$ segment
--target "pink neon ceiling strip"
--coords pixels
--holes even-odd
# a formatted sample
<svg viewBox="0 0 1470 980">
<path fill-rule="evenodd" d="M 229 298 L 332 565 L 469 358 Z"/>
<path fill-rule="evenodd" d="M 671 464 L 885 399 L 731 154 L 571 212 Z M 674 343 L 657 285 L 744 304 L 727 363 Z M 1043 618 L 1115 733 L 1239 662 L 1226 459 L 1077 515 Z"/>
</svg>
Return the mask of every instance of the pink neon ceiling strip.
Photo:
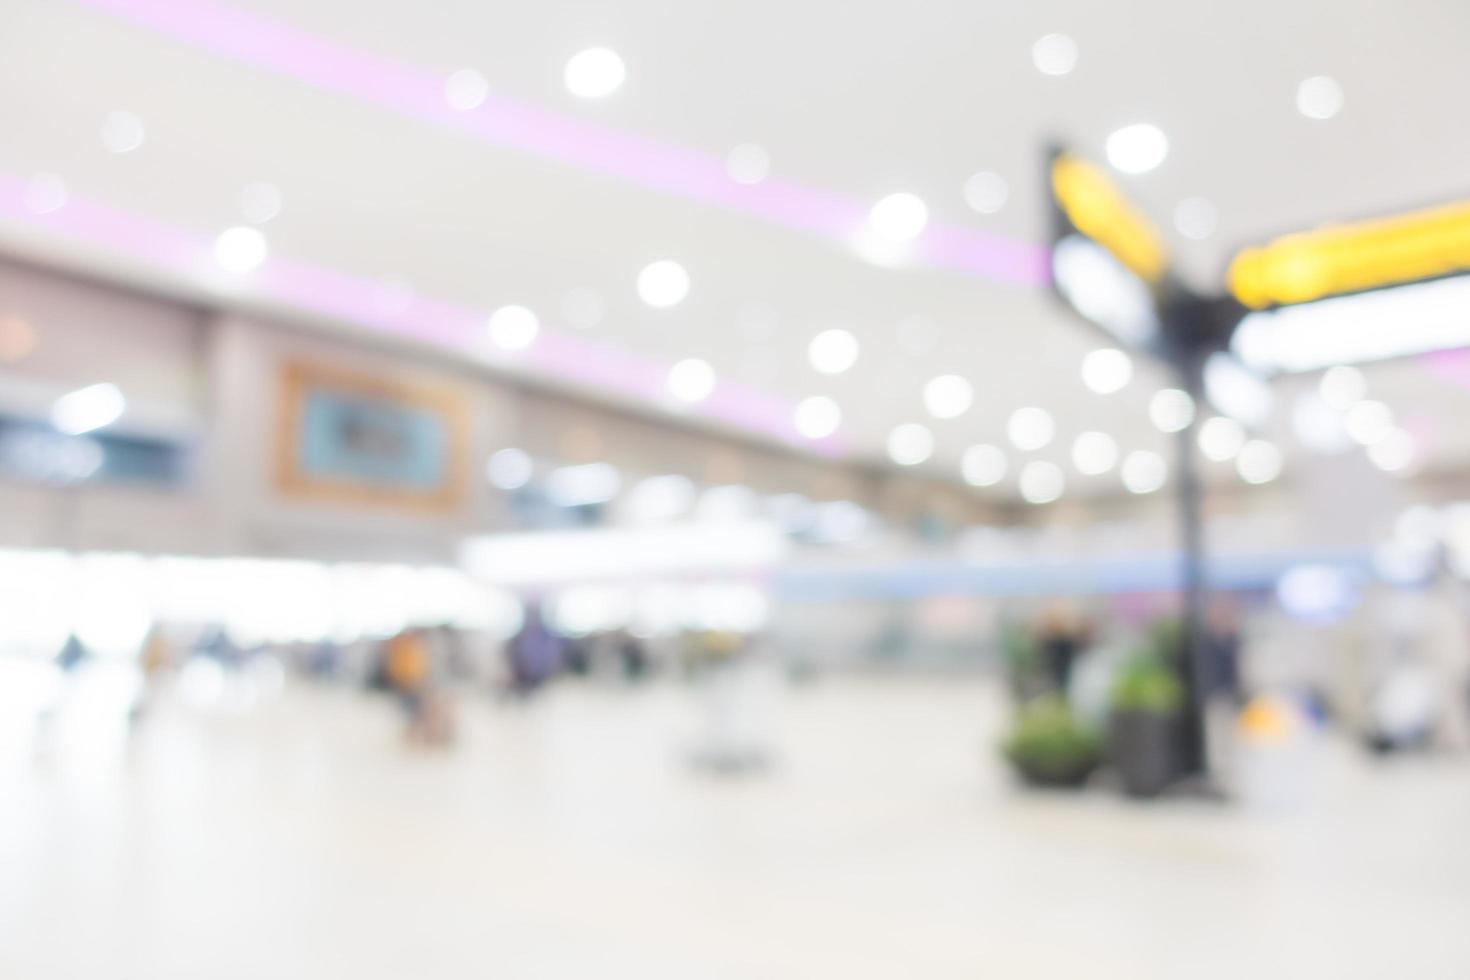
<svg viewBox="0 0 1470 980">
<path fill-rule="evenodd" d="M 753 185 L 741 185 L 730 179 L 721 160 L 711 155 L 625 133 L 591 122 L 526 105 L 493 93 L 479 107 L 461 111 L 448 106 L 444 94 L 445 76 L 391 61 L 211 0 L 74 0 L 80 4 L 227 58 L 456 130 L 493 145 L 511 148 L 582 170 L 622 179 L 652 190 L 741 213 L 850 246 L 866 224 L 868 204 L 820 189 L 774 178 Z M 936 267 L 1023 285 L 1042 285 L 1047 274 L 1044 248 L 956 225 L 932 222 L 913 246 L 912 259 Z"/>
<path fill-rule="evenodd" d="M 647 403 L 669 404 L 664 398 L 667 364 L 543 327 L 531 349 L 513 354 L 493 351 L 485 341 L 483 311 L 417 295 L 394 308 L 384 304 L 385 284 L 312 264 L 272 256 L 248 276 L 232 276 L 221 271 L 213 259 L 213 236 L 71 196 L 59 209 L 38 215 L 31 204 L 28 180 L 0 172 L 0 221 L 96 249 L 130 265 L 175 278 L 207 291 L 275 305 L 455 350 L 477 361 Z M 835 457 L 844 451 L 840 438 L 806 439 L 794 428 L 792 401 L 743 385 L 722 380 L 708 399 L 682 411 Z"/>
</svg>

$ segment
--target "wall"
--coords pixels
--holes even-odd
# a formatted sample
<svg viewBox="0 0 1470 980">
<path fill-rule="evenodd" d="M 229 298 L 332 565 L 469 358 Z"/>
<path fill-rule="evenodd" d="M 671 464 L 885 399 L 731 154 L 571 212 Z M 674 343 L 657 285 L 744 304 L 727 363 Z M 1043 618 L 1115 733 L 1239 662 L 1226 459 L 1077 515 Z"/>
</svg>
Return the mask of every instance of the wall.
<svg viewBox="0 0 1470 980">
<path fill-rule="evenodd" d="M 193 475 L 187 486 L 170 490 L 99 486 L 60 488 L 0 482 L 0 545 L 207 554 L 257 554 L 342 559 L 453 561 L 459 537 L 508 526 L 505 500 L 480 477 L 482 464 L 495 449 L 514 444 L 540 458 L 570 463 L 604 459 L 615 463 L 630 478 L 678 472 L 701 484 L 743 483 L 762 493 L 800 492 L 818 500 L 851 499 L 901 524 L 931 513 L 954 525 L 997 521 L 997 509 L 962 489 L 909 476 L 842 465 L 695 427 L 675 416 L 610 407 L 547 391 L 402 343 L 295 325 L 247 313 L 204 310 L 28 266 L 0 261 L 0 317 L 19 317 L 36 329 L 40 345 L 19 363 L 0 366 L 0 409 L 43 418 L 54 397 L 85 384 L 112 380 L 128 395 L 129 411 L 115 429 L 168 434 L 195 447 Z M 445 517 L 377 507 L 313 504 L 281 495 L 274 483 L 275 423 L 281 364 L 294 359 L 461 390 L 470 407 L 470 481 L 464 507 Z"/>
</svg>

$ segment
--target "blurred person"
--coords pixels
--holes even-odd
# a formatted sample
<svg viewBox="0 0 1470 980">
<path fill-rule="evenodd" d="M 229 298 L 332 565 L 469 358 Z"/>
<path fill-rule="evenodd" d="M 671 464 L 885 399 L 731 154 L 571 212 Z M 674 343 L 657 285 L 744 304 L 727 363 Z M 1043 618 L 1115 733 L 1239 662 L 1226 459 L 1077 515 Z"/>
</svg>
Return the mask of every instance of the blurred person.
<svg viewBox="0 0 1470 980">
<path fill-rule="evenodd" d="M 388 666 L 392 638 L 386 641 L 360 641 L 359 645 L 362 649 L 362 657 L 367 667 L 362 681 L 369 690 L 387 693 L 392 693 L 394 689 L 389 673 Z"/>
<path fill-rule="evenodd" d="M 592 672 L 593 651 L 600 645 L 601 638 L 596 636 L 568 637 L 562 647 L 563 666 L 569 674 L 585 677 Z"/>
<path fill-rule="evenodd" d="M 173 646 L 160 626 L 154 625 L 146 636 L 139 655 L 139 666 L 141 673 L 141 688 L 132 715 L 134 720 L 140 719 L 158 698 L 166 675 L 172 669 L 174 656 Z"/>
<path fill-rule="evenodd" d="M 1039 627 L 1038 644 L 1043 668 L 1054 690 L 1064 695 L 1068 692 L 1074 665 L 1088 641 L 1086 624 L 1064 607 L 1054 605 L 1044 613 Z"/>
<path fill-rule="evenodd" d="M 612 634 L 614 649 L 622 665 L 624 677 L 630 681 L 637 681 L 648 675 L 650 668 L 649 658 L 644 642 L 626 629 L 619 629 Z"/>
<path fill-rule="evenodd" d="M 310 676 L 324 681 L 337 677 L 342 667 L 342 648 L 332 639 L 324 639 L 308 647 L 305 657 L 305 669 Z"/>
<path fill-rule="evenodd" d="M 244 658 L 244 652 L 234 641 L 224 627 L 214 626 L 205 630 L 198 639 L 194 649 L 195 654 L 213 659 L 228 668 L 238 667 Z"/>
<path fill-rule="evenodd" d="M 562 666 L 563 643 L 546 625 L 539 601 L 527 602 L 521 627 L 506 645 L 505 652 L 509 671 L 511 692 L 523 696 L 532 694 L 546 684 Z"/>
<path fill-rule="evenodd" d="M 1206 697 L 1226 699 L 1237 705 L 1244 703 L 1239 664 L 1241 644 L 1240 617 L 1238 608 L 1232 600 L 1221 598 L 1211 604 L 1208 612 L 1203 640 L 1204 652 L 1204 674 L 1202 688 Z"/>
<path fill-rule="evenodd" d="M 1249 783 L 1249 793 L 1256 794 L 1260 778 L 1259 748 L 1273 744 L 1274 734 L 1267 738 L 1266 720 L 1279 721 L 1266 710 L 1276 702 L 1264 702 L 1243 728 L 1242 715 L 1254 701 L 1249 701 L 1242 678 L 1243 618 L 1239 601 L 1234 595 L 1216 595 L 1207 607 L 1200 644 L 1198 689 L 1202 698 L 1204 751 L 1214 779 L 1234 792 L 1243 792 L 1241 787 Z"/>
<path fill-rule="evenodd" d="M 390 690 L 395 694 L 407 717 L 407 735 L 410 741 L 420 741 L 425 730 L 430 674 L 430 652 L 423 636 L 418 630 L 404 630 L 388 641 L 383 660 L 383 675 Z"/>
<path fill-rule="evenodd" d="M 89 653 L 75 632 L 69 633 L 66 640 L 56 656 L 56 664 L 62 671 L 69 672 L 75 671 L 88 657 Z"/>
<path fill-rule="evenodd" d="M 153 680 L 161 677 L 173 667 L 174 652 L 173 645 L 161 627 L 155 625 L 147 635 L 140 652 L 140 666 L 146 679 Z"/>
</svg>

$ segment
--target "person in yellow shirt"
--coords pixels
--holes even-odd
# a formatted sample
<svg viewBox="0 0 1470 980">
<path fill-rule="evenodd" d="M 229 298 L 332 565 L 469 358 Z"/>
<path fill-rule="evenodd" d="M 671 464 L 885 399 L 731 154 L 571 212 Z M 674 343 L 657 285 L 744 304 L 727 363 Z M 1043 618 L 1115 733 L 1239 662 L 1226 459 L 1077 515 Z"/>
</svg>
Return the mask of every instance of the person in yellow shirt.
<svg viewBox="0 0 1470 980">
<path fill-rule="evenodd" d="M 421 634 L 413 630 L 404 630 L 388 641 L 385 657 L 385 673 L 390 686 L 408 714 L 410 736 L 422 712 L 425 692 L 429 676 L 429 655 L 427 646 Z"/>
<path fill-rule="evenodd" d="M 385 672 L 389 683 L 403 705 L 408 717 L 407 737 L 410 742 L 428 745 L 448 745 L 454 738 L 454 715 L 452 703 L 446 692 L 434 690 L 431 652 L 426 635 L 419 630 L 406 630 L 389 641 L 386 653 Z"/>
</svg>

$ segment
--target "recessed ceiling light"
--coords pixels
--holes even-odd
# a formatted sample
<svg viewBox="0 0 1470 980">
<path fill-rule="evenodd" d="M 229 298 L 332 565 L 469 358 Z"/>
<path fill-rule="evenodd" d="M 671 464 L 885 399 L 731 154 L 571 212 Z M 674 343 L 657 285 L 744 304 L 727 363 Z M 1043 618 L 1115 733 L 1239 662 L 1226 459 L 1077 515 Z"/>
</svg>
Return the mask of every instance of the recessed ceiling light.
<svg viewBox="0 0 1470 980">
<path fill-rule="evenodd" d="M 1333 408 L 1344 411 L 1363 399 L 1366 393 L 1366 382 L 1361 371 L 1350 366 L 1340 365 L 1328 369 L 1322 376 L 1319 382 L 1319 392 L 1323 401 Z"/>
<path fill-rule="evenodd" d="M 923 231 L 928 221 L 928 208 L 922 198 L 910 192 L 896 192 L 881 199 L 870 209 L 869 224 L 873 231 L 883 239 L 892 242 L 908 242 L 918 237 Z"/>
<path fill-rule="evenodd" d="M 1281 452 L 1276 446 L 1267 441 L 1256 439 L 1246 443 L 1236 458 L 1236 470 L 1245 483 L 1262 484 L 1272 481 L 1282 472 L 1283 460 Z"/>
<path fill-rule="evenodd" d="M 280 214 L 283 204 L 283 197 L 279 188 L 273 183 L 258 181 L 245 185 L 240 194 L 239 206 L 242 217 L 251 224 L 263 224 L 269 222 Z"/>
<path fill-rule="evenodd" d="M 1081 362 L 1081 376 L 1084 383 L 1090 390 L 1100 394 L 1109 394 L 1119 391 L 1129 383 L 1132 377 L 1133 369 L 1131 358 L 1123 351 L 1111 348 L 1103 348 L 1089 352 Z"/>
<path fill-rule="evenodd" d="M 726 169 L 731 179 L 740 184 L 749 185 L 757 184 L 766 179 L 770 169 L 770 157 L 768 151 L 762 146 L 752 143 L 743 143 L 733 148 L 726 157 Z"/>
<path fill-rule="evenodd" d="M 465 111 L 476 108 L 486 101 L 489 90 L 489 84 L 485 76 L 475 69 L 463 68 L 452 73 L 445 81 L 444 93 L 447 103 L 456 110 Z"/>
<path fill-rule="evenodd" d="M 963 196 L 968 206 L 981 214 L 990 214 L 999 211 L 1006 203 L 1009 193 L 1008 183 L 1001 176 L 992 172 L 977 172 L 966 180 L 963 187 Z"/>
<path fill-rule="evenodd" d="M 1302 115 L 1315 120 L 1325 120 L 1333 118 L 1340 112 L 1344 100 L 1342 88 L 1336 80 L 1328 76 L 1312 76 L 1299 83 L 1296 94 L 1297 108 Z"/>
<path fill-rule="evenodd" d="M 1416 460 L 1417 448 L 1412 437 L 1401 429 L 1394 429 L 1368 447 L 1367 454 L 1370 461 L 1375 467 L 1386 472 L 1400 472 L 1411 467 Z"/>
<path fill-rule="evenodd" d="M 1176 206 L 1173 213 L 1173 219 L 1176 230 L 1184 237 L 1194 240 L 1203 240 L 1208 238 L 1214 233 L 1217 222 L 1217 210 L 1210 201 L 1202 197 L 1191 197 L 1181 200 Z"/>
<path fill-rule="evenodd" d="M 531 479 L 533 472 L 533 462 L 530 456 L 522 450 L 508 447 L 493 453 L 487 462 L 486 471 L 487 479 L 499 489 L 512 490 L 525 486 Z"/>
<path fill-rule="evenodd" d="M 1186 392 L 1180 389 L 1166 388 L 1155 393 L 1150 402 L 1149 409 L 1149 416 L 1154 425 L 1161 431 L 1168 433 L 1178 432 L 1186 428 L 1192 423 L 1195 413 L 1194 399 Z"/>
<path fill-rule="evenodd" d="M 813 368 L 820 373 L 833 375 L 843 373 L 853 366 L 859 355 L 859 344 L 855 337 L 848 331 L 841 329 L 829 329 L 817 334 L 810 342 L 808 348 L 808 358 Z"/>
<path fill-rule="evenodd" d="M 688 358 L 678 362 L 670 369 L 667 380 L 668 389 L 673 396 L 681 401 L 692 403 L 705 400 L 714 391 L 716 384 L 716 375 L 710 363 L 698 358 Z"/>
<path fill-rule="evenodd" d="M 68 193 L 65 181 L 56 173 L 40 172 L 33 175 L 26 187 L 24 196 L 25 206 L 35 214 L 45 214 L 58 210 L 67 203 Z"/>
<path fill-rule="evenodd" d="M 249 226 L 234 226 L 220 233 L 214 244 L 214 256 L 220 266 L 231 273 L 242 274 L 254 270 L 264 262 L 268 254 L 268 244 L 265 236 L 259 229 Z"/>
<path fill-rule="evenodd" d="M 690 278 L 685 268 L 676 261 L 664 259 L 653 262 L 641 269 L 637 281 L 637 290 L 644 303 L 657 308 L 666 308 L 676 305 L 686 297 L 690 288 Z"/>
<path fill-rule="evenodd" d="M 1019 477 L 1019 488 L 1023 497 L 1027 502 L 1038 505 L 1053 502 L 1061 497 L 1065 488 L 1065 475 L 1060 467 L 1051 462 L 1043 460 L 1034 460 L 1029 462 L 1021 469 Z"/>
<path fill-rule="evenodd" d="M 1214 416 L 1205 421 L 1200 428 L 1197 439 L 1200 450 L 1210 460 L 1221 462 L 1234 458 L 1246 442 L 1247 437 L 1244 429 L 1235 419 L 1223 416 Z"/>
<path fill-rule="evenodd" d="M 968 448 L 962 456 L 961 465 L 962 474 L 967 483 L 979 487 L 991 486 L 1003 480 L 1008 468 L 1008 462 L 1005 453 L 998 447 L 987 444 L 978 444 Z"/>
<path fill-rule="evenodd" d="M 1121 467 L 1121 477 L 1125 487 L 1130 493 L 1143 494 L 1154 492 L 1162 487 L 1167 477 L 1167 465 L 1163 457 L 1153 451 L 1139 450 L 1128 454 Z"/>
<path fill-rule="evenodd" d="M 1120 128 L 1108 136 L 1106 142 L 1106 154 L 1109 161 L 1117 170 L 1129 174 L 1140 174 L 1148 172 L 1159 166 L 1167 156 L 1169 146 L 1167 138 L 1161 129 L 1149 123 L 1138 123 Z"/>
<path fill-rule="evenodd" d="M 1074 441 L 1072 448 L 1072 458 L 1075 468 L 1084 475 L 1098 475 L 1108 472 L 1116 464 L 1119 453 L 1116 441 L 1106 433 L 1095 431 L 1087 431 L 1079 434 Z"/>
<path fill-rule="evenodd" d="M 1009 418 L 1007 428 L 1008 435 L 1014 446 L 1024 451 L 1033 451 L 1043 448 L 1051 442 L 1055 433 L 1055 424 L 1051 415 L 1043 409 L 1036 407 L 1023 407 L 1014 411 Z"/>
<path fill-rule="evenodd" d="M 1078 57 L 1078 46 L 1071 37 L 1057 32 L 1040 37 L 1032 46 L 1032 58 L 1036 69 L 1047 76 L 1063 76 L 1069 74 L 1075 67 Z"/>
<path fill-rule="evenodd" d="M 799 433 L 808 439 L 820 439 L 832 435 L 838 428 L 841 422 L 841 411 L 834 399 L 824 396 L 812 396 L 802 400 L 796 407 L 794 415 L 794 424 Z"/>
<path fill-rule="evenodd" d="M 589 289 L 579 287 L 569 290 L 563 298 L 562 313 L 567 322 L 578 329 L 591 329 L 601 322 L 604 312 L 601 298 L 597 293 Z"/>
<path fill-rule="evenodd" d="M 973 388 L 970 382 L 960 375 L 948 374 L 935 377 L 926 384 L 923 391 L 923 398 L 926 409 L 934 417 L 940 419 L 949 419 L 958 417 L 968 411 L 973 402 Z"/>
<path fill-rule="evenodd" d="M 585 98 L 603 98 L 619 88 L 625 79 L 626 71 L 623 60 L 616 52 L 604 47 L 591 47 L 580 52 L 570 58 L 565 66 L 564 79 L 567 88 L 572 94 Z"/>
<path fill-rule="evenodd" d="M 891 431 L 887 440 L 887 448 L 890 458 L 899 465 L 910 466 L 922 463 L 931 456 L 934 448 L 934 436 L 927 427 L 916 423 L 908 423 L 897 426 Z"/>
<path fill-rule="evenodd" d="M 488 317 L 487 328 L 491 342 L 501 349 L 509 351 L 519 351 L 529 348 L 534 342 L 539 331 L 539 321 L 535 313 L 527 307 L 519 305 L 507 305 L 497 309 Z"/>
<path fill-rule="evenodd" d="M 100 129 L 100 138 L 105 149 L 116 154 L 125 154 L 136 150 L 143 145 L 145 138 L 144 126 L 139 116 L 129 111 L 116 110 L 107 114 Z"/>
</svg>

